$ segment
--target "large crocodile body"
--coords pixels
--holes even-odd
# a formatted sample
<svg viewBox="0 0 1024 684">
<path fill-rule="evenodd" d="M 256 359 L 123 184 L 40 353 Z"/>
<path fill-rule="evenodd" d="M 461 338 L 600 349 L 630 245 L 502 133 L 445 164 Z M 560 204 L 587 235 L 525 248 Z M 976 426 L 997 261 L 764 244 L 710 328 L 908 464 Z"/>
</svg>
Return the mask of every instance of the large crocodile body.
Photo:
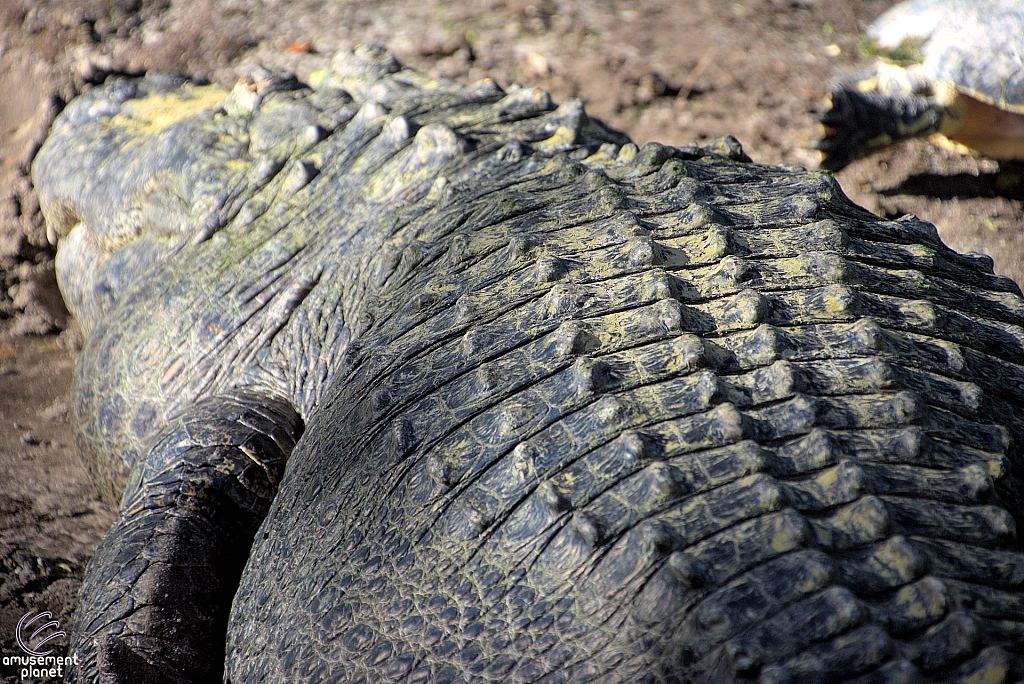
<svg viewBox="0 0 1024 684">
<path fill-rule="evenodd" d="M 882 220 L 847 201 L 829 174 L 750 164 L 732 139 L 706 147 L 635 146 L 587 117 L 577 101 L 554 108 L 543 91 L 430 81 L 373 49 L 340 56 L 315 89 L 262 71 L 229 93 L 171 78 L 114 81 L 70 104 L 33 166 L 49 228 L 60 238 L 59 277 L 69 304 L 89 333 L 76 379 L 73 411 L 100 487 L 121 501 L 121 517 L 89 564 L 71 647 L 82 664 L 72 681 L 231 682 L 1010 682 L 1024 677 L 1024 559 L 1015 530 L 1022 502 L 1024 303 L 1014 282 L 994 275 L 988 258 L 955 254 L 921 220 Z"/>
</svg>

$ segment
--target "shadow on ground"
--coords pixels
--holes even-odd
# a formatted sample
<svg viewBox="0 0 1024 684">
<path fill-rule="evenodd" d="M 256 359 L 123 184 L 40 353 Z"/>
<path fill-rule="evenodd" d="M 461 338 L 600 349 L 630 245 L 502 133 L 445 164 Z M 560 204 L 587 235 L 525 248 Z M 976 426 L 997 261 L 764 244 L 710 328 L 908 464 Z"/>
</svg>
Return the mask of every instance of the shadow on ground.
<svg viewBox="0 0 1024 684">
<path fill-rule="evenodd" d="M 922 195 L 941 200 L 989 198 L 1001 197 L 1006 199 L 1018 201 L 1024 200 L 1024 167 L 979 174 L 961 173 L 950 175 L 928 173 L 912 174 L 897 186 L 890 189 L 880 190 L 879 194 L 886 196 L 907 195 Z"/>
</svg>

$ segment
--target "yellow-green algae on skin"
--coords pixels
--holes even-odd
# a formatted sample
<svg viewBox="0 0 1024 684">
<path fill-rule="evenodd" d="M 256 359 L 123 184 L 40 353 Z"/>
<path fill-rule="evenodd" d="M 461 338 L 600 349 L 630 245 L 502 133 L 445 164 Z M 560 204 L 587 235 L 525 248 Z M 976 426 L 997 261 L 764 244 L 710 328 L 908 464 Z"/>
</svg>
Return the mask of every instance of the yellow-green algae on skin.
<svg viewBox="0 0 1024 684">
<path fill-rule="evenodd" d="M 189 117 L 215 107 L 227 97 L 230 92 L 217 85 L 196 85 L 186 84 L 180 90 L 152 94 L 144 98 L 129 100 L 118 114 L 110 117 L 108 122 L 110 126 L 124 129 L 129 137 L 121 148 L 122 152 L 169 127 Z"/>
<path fill-rule="evenodd" d="M 946 612 L 946 599 L 943 593 L 941 584 L 933 579 L 926 579 L 903 587 L 896 592 L 894 599 L 895 603 L 900 609 L 901 615 L 912 620 L 923 621 L 940 617 Z"/>
<path fill-rule="evenodd" d="M 834 545 L 841 540 L 833 536 L 833 531 L 862 543 L 878 540 L 888 526 L 888 520 L 884 506 L 880 500 L 873 496 L 866 496 L 840 509 L 830 517 L 828 527 L 818 528 L 823 543 L 829 546 Z"/>
<path fill-rule="evenodd" d="M 871 569 L 879 576 L 895 584 L 909 582 L 920 574 L 922 563 L 920 556 L 914 553 L 904 537 L 893 537 L 878 546 L 868 559 Z"/>
<path fill-rule="evenodd" d="M 794 525 L 791 518 L 779 516 L 773 519 L 773 528 L 771 536 L 771 547 L 773 551 L 780 554 L 800 548 L 806 541 L 806 535 L 805 528 L 801 525 Z"/>
<path fill-rule="evenodd" d="M 1006 663 L 993 658 L 986 661 L 981 669 L 962 681 L 966 684 L 1000 684 L 1006 681 L 1009 669 Z"/>
<path fill-rule="evenodd" d="M 537 147 L 544 152 L 551 153 L 572 145 L 576 142 L 577 137 L 576 132 L 564 126 L 559 126 L 553 135 L 547 139 L 536 143 Z"/>
</svg>

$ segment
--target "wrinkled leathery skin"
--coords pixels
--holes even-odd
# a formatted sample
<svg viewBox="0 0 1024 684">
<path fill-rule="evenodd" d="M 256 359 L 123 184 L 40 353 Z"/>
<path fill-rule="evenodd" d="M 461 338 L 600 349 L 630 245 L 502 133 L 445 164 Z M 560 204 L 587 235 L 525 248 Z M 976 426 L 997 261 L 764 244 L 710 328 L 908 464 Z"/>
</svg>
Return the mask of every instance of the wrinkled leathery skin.
<svg viewBox="0 0 1024 684">
<path fill-rule="evenodd" d="M 243 391 L 205 399 L 168 424 L 156 439 L 149 458 L 137 468 L 122 499 L 120 519 L 98 548 L 90 572 L 91 591 L 85 591 L 74 629 L 73 652 L 78 653 L 86 670 L 98 666 L 105 682 L 175 682 L 208 681 L 219 678 L 224 644 L 208 635 L 223 635 L 228 620 L 228 600 L 234 591 L 255 532 L 266 512 L 301 424 L 291 407 Z"/>
<path fill-rule="evenodd" d="M 271 78 L 244 83 L 218 108 L 127 125 L 115 116 L 73 119 L 77 111 L 100 111 L 120 85 L 107 86 L 60 121 L 34 167 L 48 221 L 71 242 L 68 283 L 91 332 L 77 373 L 74 414 L 97 471 L 111 493 L 128 482 L 121 518 L 88 569 L 72 649 L 88 655 L 74 681 L 127 680 L 134 671 L 170 682 L 220 671 L 222 654 L 187 646 L 218 638 L 242 548 L 211 568 L 208 538 L 244 545 L 277 486 L 234 594 L 222 668 L 228 682 L 864 682 L 1015 681 L 1024 676 L 1024 563 L 1014 525 L 1021 504 L 1019 407 L 1024 386 L 1024 303 L 1015 284 L 991 273 L 991 261 L 950 252 L 930 225 L 911 217 L 886 222 L 851 204 L 828 175 L 745 163 L 731 140 L 704 149 L 624 144 L 570 102 L 554 110 L 542 92 L 429 81 L 372 50 L 339 57 L 316 91 Z M 109 193 L 119 180 L 106 167 L 187 159 L 94 209 L 75 192 Z M 101 170 L 87 183 L 57 162 L 71 144 Z M 176 127 L 220 127 L 198 154 Z M 135 231 L 117 252 L 101 237 Z M 146 211 L 174 229 L 149 230 Z"/>
</svg>

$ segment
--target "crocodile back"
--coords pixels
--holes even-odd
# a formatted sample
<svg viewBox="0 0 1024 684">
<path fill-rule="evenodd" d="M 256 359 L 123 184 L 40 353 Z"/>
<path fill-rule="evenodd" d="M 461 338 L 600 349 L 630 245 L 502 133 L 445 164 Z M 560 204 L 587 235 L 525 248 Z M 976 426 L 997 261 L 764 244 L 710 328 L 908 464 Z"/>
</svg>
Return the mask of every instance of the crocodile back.
<svg viewBox="0 0 1024 684">
<path fill-rule="evenodd" d="M 584 146 L 577 126 L 550 126 L 547 138 L 482 147 L 416 198 L 373 217 L 386 239 L 361 268 L 367 290 L 330 379 L 310 402 L 307 424 L 247 566 L 233 609 L 226 674 L 229 681 L 588 682 L 709 682 L 942 681 L 950 677 L 1021 677 L 1024 624 L 1024 564 L 1014 528 L 1021 495 L 1018 406 L 1024 385 L 1024 303 L 1015 284 L 992 274 L 990 260 L 951 252 L 932 227 L 914 218 L 885 221 L 849 203 L 829 174 L 754 165 L 691 147 Z M 496 121 L 471 122 L 454 105 L 447 113 L 407 108 L 416 127 L 432 123 L 471 137 Z M 399 154 L 373 172 L 382 180 L 402 162 Z"/>
</svg>

